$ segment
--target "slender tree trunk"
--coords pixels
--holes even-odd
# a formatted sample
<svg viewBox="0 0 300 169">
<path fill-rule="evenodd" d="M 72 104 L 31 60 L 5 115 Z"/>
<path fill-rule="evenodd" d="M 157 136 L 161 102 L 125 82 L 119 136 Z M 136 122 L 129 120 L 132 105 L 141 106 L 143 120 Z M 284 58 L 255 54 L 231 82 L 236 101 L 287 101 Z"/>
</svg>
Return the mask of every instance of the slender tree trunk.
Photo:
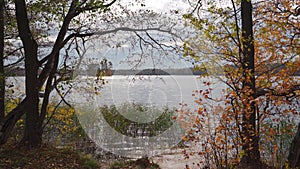
<svg viewBox="0 0 300 169">
<path fill-rule="evenodd" d="M 26 146 L 31 147 L 35 147 L 40 146 L 42 139 L 42 134 L 38 128 L 39 116 L 39 102 L 38 71 L 38 65 L 37 54 L 38 46 L 30 30 L 28 18 L 26 8 L 26 4 L 24 0 L 16 0 L 15 2 L 16 10 L 16 14 L 18 29 L 19 34 L 24 46 L 25 54 L 25 85 L 26 89 L 25 89 L 27 100 L 30 104 L 26 104 L 25 107 L 26 118 L 24 135 L 22 141 Z"/>
<path fill-rule="evenodd" d="M 44 123 L 45 118 L 47 114 L 47 107 L 49 103 L 49 98 L 51 93 L 53 89 L 56 84 L 52 84 L 55 83 L 52 81 L 54 81 L 56 70 L 57 72 L 58 65 L 59 59 L 58 61 L 59 56 L 56 56 L 55 59 L 54 67 L 53 67 L 51 72 L 47 80 L 46 87 L 45 91 L 41 108 L 41 112 L 40 116 L 39 127 L 40 128 L 42 133 L 43 133 Z M 59 55 L 58 53 L 57 55 Z"/>
<path fill-rule="evenodd" d="M 243 121 L 242 126 L 242 136 L 243 142 L 242 149 L 245 154 L 241 160 L 241 163 L 253 168 L 259 166 L 260 166 L 260 160 L 259 143 L 258 134 L 256 131 L 256 107 L 254 102 L 256 89 L 255 84 L 255 76 L 254 53 L 254 45 L 253 28 L 252 9 L 252 5 L 251 1 L 247 0 L 241 0 L 241 8 L 242 30 L 242 45 L 244 78 L 242 83 L 243 83 L 244 96 L 246 99 L 242 121 Z"/>
<path fill-rule="evenodd" d="M 291 144 L 288 158 L 289 167 L 294 168 L 300 168 L 300 122 L 298 125 L 298 129 Z"/>
<path fill-rule="evenodd" d="M 26 97 L 20 104 L 7 115 L 6 115 L 0 123 L 0 145 L 4 144 L 6 143 L 8 138 L 9 138 L 10 134 L 14 127 L 16 123 L 24 114 L 24 108 L 27 103 L 28 105 L 27 99 L 26 101 Z"/>
<path fill-rule="evenodd" d="M 0 0 L 0 121 L 4 118 L 5 108 L 4 100 L 5 96 L 5 82 L 4 65 L 3 61 L 4 57 L 4 0 Z"/>
</svg>

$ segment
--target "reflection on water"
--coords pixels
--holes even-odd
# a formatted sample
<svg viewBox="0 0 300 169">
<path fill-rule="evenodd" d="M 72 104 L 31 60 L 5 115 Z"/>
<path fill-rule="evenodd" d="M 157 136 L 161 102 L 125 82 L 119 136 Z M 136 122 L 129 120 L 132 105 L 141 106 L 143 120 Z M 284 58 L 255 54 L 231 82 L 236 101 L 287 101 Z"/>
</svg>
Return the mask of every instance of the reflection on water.
<svg viewBox="0 0 300 169">
<path fill-rule="evenodd" d="M 121 156 L 132 157 L 153 156 L 167 151 L 173 146 L 177 145 L 185 134 L 185 131 L 179 123 L 175 122 L 165 128 L 151 128 L 154 126 L 164 126 L 163 122 L 167 122 L 167 120 L 156 123 L 163 113 L 166 108 L 175 112 L 181 108 L 180 103 L 185 103 L 192 110 L 196 109 L 197 105 L 194 101 L 193 90 L 200 90 L 205 88 L 200 80 L 195 76 L 113 76 L 105 78 L 106 83 L 101 90 L 101 95 L 93 94 L 93 91 L 87 92 L 86 88 L 92 88 L 89 84 L 93 84 L 92 78 L 90 82 L 86 79 L 82 82 L 89 85 L 83 85 L 72 92 L 70 99 L 76 105 L 77 111 L 82 113 L 78 117 L 85 130 L 91 138 L 95 141 L 98 146 Z M 215 87 L 216 97 L 220 97 L 222 87 L 218 85 L 222 84 L 215 79 L 215 84 L 209 87 Z M 102 108 L 106 106 L 108 108 L 113 106 L 115 110 L 109 109 L 110 116 Z M 143 105 L 138 107 L 130 106 L 123 106 L 126 105 Z"/>
<path fill-rule="evenodd" d="M 74 105 L 80 121 L 86 132 L 100 147 L 122 156 L 131 157 L 152 156 L 167 151 L 179 142 L 185 131 L 182 129 L 180 124 L 176 123 L 170 127 L 162 123 L 168 121 L 160 120 L 159 124 L 156 120 L 160 118 L 166 108 L 174 111 L 181 108 L 180 103 L 185 103 L 192 111 L 197 109 L 197 105 L 194 101 L 198 96 L 192 96 L 194 90 L 199 90 L 207 88 L 196 76 L 113 76 L 105 78 L 106 83 L 100 91 L 100 95 L 96 94 L 94 90 L 95 84 L 95 77 L 82 77 L 78 80 L 73 82 L 73 88 L 71 94 L 66 96 L 66 100 Z M 117 118 L 121 115 L 133 123 L 112 119 L 109 125 L 108 120 L 104 118 L 101 108 L 104 106 L 114 106 L 119 115 L 113 116 Z M 16 92 L 24 93 L 24 77 L 15 77 L 7 80 L 15 83 L 17 88 Z M 215 83 L 210 87 L 214 88 L 213 93 L 214 97 L 219 97 L 221 94 L 221 90 L 225 88 L 222 84 L 215 79 L 209 79 Z M 129 108 L 123 105 L 127 104 L 143 105 L 144 109 L 139 107 Z M 53 92 L 51 101 L 61 99 Z M 67 83 L 66 86 L 62 85 L 60 89 L 67 88 Z M 144 125 L 144 123 L 148 123 L 153 125 Z"/>
</svg>

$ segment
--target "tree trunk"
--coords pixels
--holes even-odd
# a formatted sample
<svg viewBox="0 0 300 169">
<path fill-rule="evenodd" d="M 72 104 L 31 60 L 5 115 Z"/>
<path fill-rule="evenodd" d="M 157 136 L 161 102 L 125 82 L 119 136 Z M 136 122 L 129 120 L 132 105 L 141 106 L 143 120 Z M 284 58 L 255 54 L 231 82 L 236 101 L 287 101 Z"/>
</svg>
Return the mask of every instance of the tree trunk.
<svg viewBox="0 0 300 169">
<path fill-rule="evenodd" d="M 25 79 L 26 87 L 26 98 L 13 110 L 5 117 L 0 121 L 0 145 L 5 144 L 13 128 L 18 120 L 26 113 L 26 118 L 24 136 L 21 142 L 25 144 L 30 147 L 40 146 L 42 139 L 42 127 L 43 121 L 45 117 L 45 112 L 39 113 L 39 92 L 41 88 L 49 77 L 51 73 L 56 71 L 55 63 L 59 60 L 59 54 L 60 50 L 63 46 L 64 42 L 64 38 L 68 30 L 68 27 L 72 19 L 78 14 L 76 10 L 77 8 L 77 1 L 72 1 L 68 13 L 65 18 L 61 28 L 51 52 L 48 56 L 41 61 L 43 63 L 47 62 L 42 72 L 38 75 L 38 69 L 39 63 L 37 54 L 38 46 L 30 30 L 28 17 L 27 14 L 26 4 L 24 0 L 15 0 L 16 16 L 18 28 L 19 35 L 21 39 L 24 46 L 25 54 L 25 69 L 26 81 Z M 44 108 L 48 104 L 45 102 Z M 45 100 L 50 99 L 48 98 L 44 98 Z"/>
<path fill-rule="evenodd" d="M 241 5 L 242 32 L 242 39 L 243 67 L 244 75 L 243 73 L 244 78 L 242 82 L 244 92 L 244 96 L 246 99 L 242 121 L 242 149 L 245 154 L 244 155 L 241 160 L 241 163 L 251 168 L 260 166 L 260 160 L 259 143 L 258 134 L 256 131 L 256 107 L 254 102 L 256 89 L 255 86 L 255 76 L 254 53 L 254 45 L 253 28 L 252 9 L 252 5 L 251 1 L 247 0 L 242 0 Z"/>
<path fill-rule="evenodd" d="M 26 103 L 26 97 L 20 104 L 7 115 L 6 115 L 0 123 L 0 145 L 4 144 L 6 143 L 8 138 L 9 138 L 10 134 L 14 127 L 16 123 L 24 114 L 24 106 L 29 103 Z"/>
<path fill-rule="evenodd" d="M 56 57 L 55 56 L 54 67 L 52 69 L 50 74 L 47 80 L 42 104 L 41 109 L 39 125 L 39 129 L 40 127 L 42 134 L 43 132 L 44 125 L 43 123 L 47 114 L 47 107 L 49 103 L 49 98 L 52 91 L 54 87 L 53 85 L 57 85 L 52 83 L 54 83 L 53 80 L 54 80 L 56 71 L 57 71 L 59 59 L 58 53 Z"/>
<path fill-rule="evenodd" d="M 26 8 L 26 4 L 24 0 L 15 0 L 16 11 L 16 15 L 19 35 L 21 39 L 24 46 L 25 56 L 25 85 L 26 89 L 25 89 L 27 100 L 30 104 L 26 104 L 24 109 L 26 114 L 25 129 L 23 138 L 21 142 L 29 147 L 35 147 L 40 146 L 42 139 L 42 134 L 38 128 L 39 116 L 39 98 L 38 75 L 38 69 L 39 65 L 37 55 L 38 46 L 30 30 L 29 23 Z"/>
<path fill-rule="evenodd" d="M 4 118 L 5 108 L 4 102 L 5 94 L 5 82 L 4 65 L 4 60 L 3 62 L 4 56 L 4 0 L 0 0 L 0 121 Z"/>
<path fill-rule="evenodd" d="M 289 167 L 294 168 L 300 168 L 300 122 L 298 125 L 298 129 L 296 134 L 291 144 L 290 149 L 289 155 L 288 158 Z"/>
</svg>

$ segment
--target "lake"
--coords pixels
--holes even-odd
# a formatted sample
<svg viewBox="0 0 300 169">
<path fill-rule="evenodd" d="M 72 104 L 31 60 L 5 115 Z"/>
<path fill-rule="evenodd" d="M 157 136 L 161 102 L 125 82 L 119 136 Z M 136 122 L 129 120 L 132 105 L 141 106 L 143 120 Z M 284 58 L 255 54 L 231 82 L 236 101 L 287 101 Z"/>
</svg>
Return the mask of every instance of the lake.
<svg viewBox="0 0 300 169">
<path fill-rule="evenodd" d="M 99 94 L 95 94 L 99 82 L 95 81 L 95 77 L 90 77 L 82 76 L 74 89 L 67 98 L 75 107 L 79 111 L 81 115 L 78 116 L 82 126 L 88 134 L 100 147 L 119 155 L 129 157 L 153 156 L 169 150 L 173 146 L 180 142 L 185 131 L 180 124 L 174 123 L 169 129 L 162 131 L 158 131 L 156 135 L 151 137 L 147 135 L 148 130 L 144 128 L 133 127 L 129 126 L 127 130 L 128 134 L 120 133 L 115 130 L 104 118 L 101 111 L 101 107 L 114 105 L 118 113 L 124 116 L 125 118 L 138 123 L 148 123 L 154 121 L 159 118 L 166 108 L 173 110 L 180 110 L 183 102 L 193 113 L 198 107 L 194 100 L 200 97 L 192 95 L 194 90 L 204 90 L 212 87 L 212 98 L 221 97 L 223 88 L 224 90 L 226 86 L 215 78 L 207 78 L 199 79 L 198 76 L 140 76 L 116 76 L 104 77 L 105 83 L 101 88 Z M 142 105 L 148 107 L 149 111 L 141 110 L 139 107 L 134 109 L 121 106 L 127 104 Z M 203 84 L 204 81 L 212 83 L 209 87 Z M 131 137 L 130 133 L 136 133 L 137 137 Z M 115 123 L 114 126 L 118 126 L 123 125 Z M 154 116 L 148 115 L 153 114 Z"/>
<path fill-rule="evenodd" d="M 151 111 L 144 113 L 137 109 L 135 113 L 137 117 L 127 116 L 125 109 L 121 106 L 130 103 L 143 105 L 149 107 L 156 107 L 155 111 L 167 107 L 171 109 L 181 109 L 180 103 L 185 103 L 192 113 L 199 106 L 194 102 L 199 96 L 193 96 L 193 90 L 204 90 L 209 88 L 202 83 L 210 80 L 212 91 L 212 98 L 219 98 L 225 94 L 221 91 L 226 88 L 225 84 L 221 82 L 216 78 L 203 78 L 199 79 L 198 76 L 181 76 L 177 75 L 167 76 L 123 76 L 119 75 L 117 76 L 104 77 L 105 84 L 100 86 L 100 90 L 95 90 L 99 85 L 99 81 L 95 81 L 95 77 L 80 76 L 77 80 L 72 82 L 73 88 L 70 94 L 66 95 L 66 100 L 78 109 L 86 113 L 86 118 L 78 116 L 82 126 L 91 139 L 101 148 L 121 156 L 136 158 L 144 156 L 153 156 L 164 153 L 168 153 L 172 150 L 170 148 L 178 143 L 181 139 L 184 133 L 180 125 L 174 125 L 167 130 L 157 134 L 153 137 L 147 136 L 147 130 L 140 130 L 134 131 L 129 129 L 127 133 L 137 133 L 137 137 L 131 137 L 128 135 L 116 132 L 104 119 L 99 108 L 107 105 L 110 106 L 115 105 L 118 112 L 130 120 L 142 123 L 146 123 L 156 119 L 156 117 L 149 118 L 145 120 L 145 117 L 149 117 L 149 113 L 158 113 Z M 24 77 L 9 77 L 7 84 L 13 83 L 14 85 L 9 92 L 14 92 L 15 95 L 21 98 L 24 97 Z M 57 102 L 59 99 L 58 95 L 53 92 L 51 101 Z M 59 87 L 61 90 L 66 92 L 69 84 L 65 84 Z M 211 123 L 216 123 L 212 119 Z M 298 122 L 298 118 L 294 121 Z"/>
<path fill-rule="evenodd" d="M 130 157 L 152 156 L 169 151 L 171 147 L 177 144 L 185 133 L 180 124 L 175 124 L 165 131 L 158 131 L 157 135 L 151 137 L 147 136 L 147 129 L 128 128 L 128 133 L 137 133 L 137 137 L 132 137 L 115 131 L 106 121 L 103 117 L 100 108 L 104 106 L 110 106 L 115 105 L 119 113 L 130 120 L 140 123 L 147 123 L 155 120 L 166 107 L 173 110 L 182 108 L 180 103 L 186 104 L 192 111 L 196 110 L 198 106 L 194 101 L 199 96 L 193 96 L 193 90 L 204 90 L 210 87 L 213 88 L 212 97 L 221 97 L 222 91 L 226 86 L 215 78 L 203 78 L 199 79 L 198 76 L 181 76 L 177 75 L 167 76 L 125 76 L 119 75 L 117 76 L 104 77 L 105 83 L 103 86 L 101 83 L 99 90 L 95 90 L 101 82 L 95 81 L 95 77 L 82 76 L 68 84 L 63 84 L 58 87 L 65 94 L 68 90 L 68 86 L 73 85 L 72 89 L 65 99 L 75 107 L 76 112 L 83 112 L 84 116 L 78 114 L 79 120 L 89 137 L 101 148 L 121 156 Z M 9 77 L 7 83 L 14 83 L 14 95 L 24 98 L 24 77 Z M 133 110 L 134 116 L 127 116 L 126 112 L 121 106 L 125 104 L 135 104 L 155 108 L 150 111 L 141 111 L 138 109 Z M 51 102 L 58 102 L 59 96 L 53 92 Z M 203 85 L 203 81 L 209 81 L 213 84 L 209 87 Z M 149 116 L 149 114 L 155 114 L 155 116 Z"/>
<path fill-rule="evenodd" d="M 226 86 L 215 78 L 203 78 L 199 79 L 199 76 L 181 76 L 177 75 L 167 76 L 124 76 L 118 75 L 116 76 L 104 77 L 105 83 L 100 91 L 100 95 L 93 95 L 95 83 L 91 78 L 84 77 L 81 84 L 86 84 L 79 87 L 73 92 L 79 95 L 71 98 L 75 99 L 79 103 L 83 102 L 83 97 L 87 97 L 84 100 L 87 102 L 93 102 L 100 105 L 120 105 L 124 103 L 131 103 L 142 104 L 148 106 L 165 107 L 176 108 L 180 108 L 179 103 L 185 103 L 189 107 L 193 109 L 198 108 L 194 100 L 197 99 L 197 96 L 193 96 L 193 90 L 204 90 L 209 87 L 203 85 L 203 81 L 209 81 L 213 84 L 210 87 L 214 89 L 212 92 L 212 97 L 220 97 L 222 94 L 222 89 L 225 89 Z M 86 85 L 87 82 L 90 85 Z"/>
</svg>

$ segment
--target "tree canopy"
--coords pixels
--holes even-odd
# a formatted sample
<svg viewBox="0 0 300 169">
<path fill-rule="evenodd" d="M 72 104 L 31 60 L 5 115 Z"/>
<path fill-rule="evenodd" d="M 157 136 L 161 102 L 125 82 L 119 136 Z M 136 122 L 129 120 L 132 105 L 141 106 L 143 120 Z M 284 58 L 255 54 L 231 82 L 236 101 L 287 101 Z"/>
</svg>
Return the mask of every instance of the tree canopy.
<svg viewBox="0 0 300 169">
<path fill-rule="evenodd" d="M 288 119 L 290 115 L 298 114 L 299 112 L 297 99 L 299 98 L 299 79 L 294 77 L 299 70 L 299 26 L 298 18 L 299 4 L 295 1 L 250 1 L 244 0 L 240 1 L 231 1 L 224 5 L 219 6 L 213 1 L 201 2 L 196 5 L 193 13 L 187 14 L 184 16 L 194 28 L 200 33 L 184 43 L 185 56 L 189 57 L 197 63 L 200 68 L 203 67 L 208 70 L 210 76 L 216 74 L 216 70 L 223 73 L 224 77 L 217 77 L 227 85 L 228 89 L 225 94 L 224 98 L 220 98 L 225 104 L 221 114 L 215 114 L 220 120 L 210 132 L 216 134 L 216 139 L 207 137 L 205 141 L 211 144 L 213 151 L 223 150 L 225 155 L 225 159 L 220 158 L 219 165 L 228 167 L 228 161 L 230 157 L 228 153 L 234 150 L 236 160 L 241 162 L 242 165 L 255 167 L 260 165 L 261 155 L 261 151 L 265 152 L 265 143 L 262 137 L 272 133 L 263 133 L 270 130 L 265 128 L 268 120 L 271 119 L 275 122 L 280 122 L 284 119 Z M 208 112 L 215 113 L 216 109 L 220 109 L 217 103 L 208 110 L 203 105 L 198 109 L 199 119 L 209 116 Z M 199 93 L 199 105 L 204 104 L 201 100 L 209 97 L 210 91 Z M 203 124 L 198 121 L 196 131 L 203 129 Z M 196 132 L 192 132 L 190 138 L 197 140 L 193 136 Z M 211 134 L 203 132 L 207 135 Z"/>
</svg>

